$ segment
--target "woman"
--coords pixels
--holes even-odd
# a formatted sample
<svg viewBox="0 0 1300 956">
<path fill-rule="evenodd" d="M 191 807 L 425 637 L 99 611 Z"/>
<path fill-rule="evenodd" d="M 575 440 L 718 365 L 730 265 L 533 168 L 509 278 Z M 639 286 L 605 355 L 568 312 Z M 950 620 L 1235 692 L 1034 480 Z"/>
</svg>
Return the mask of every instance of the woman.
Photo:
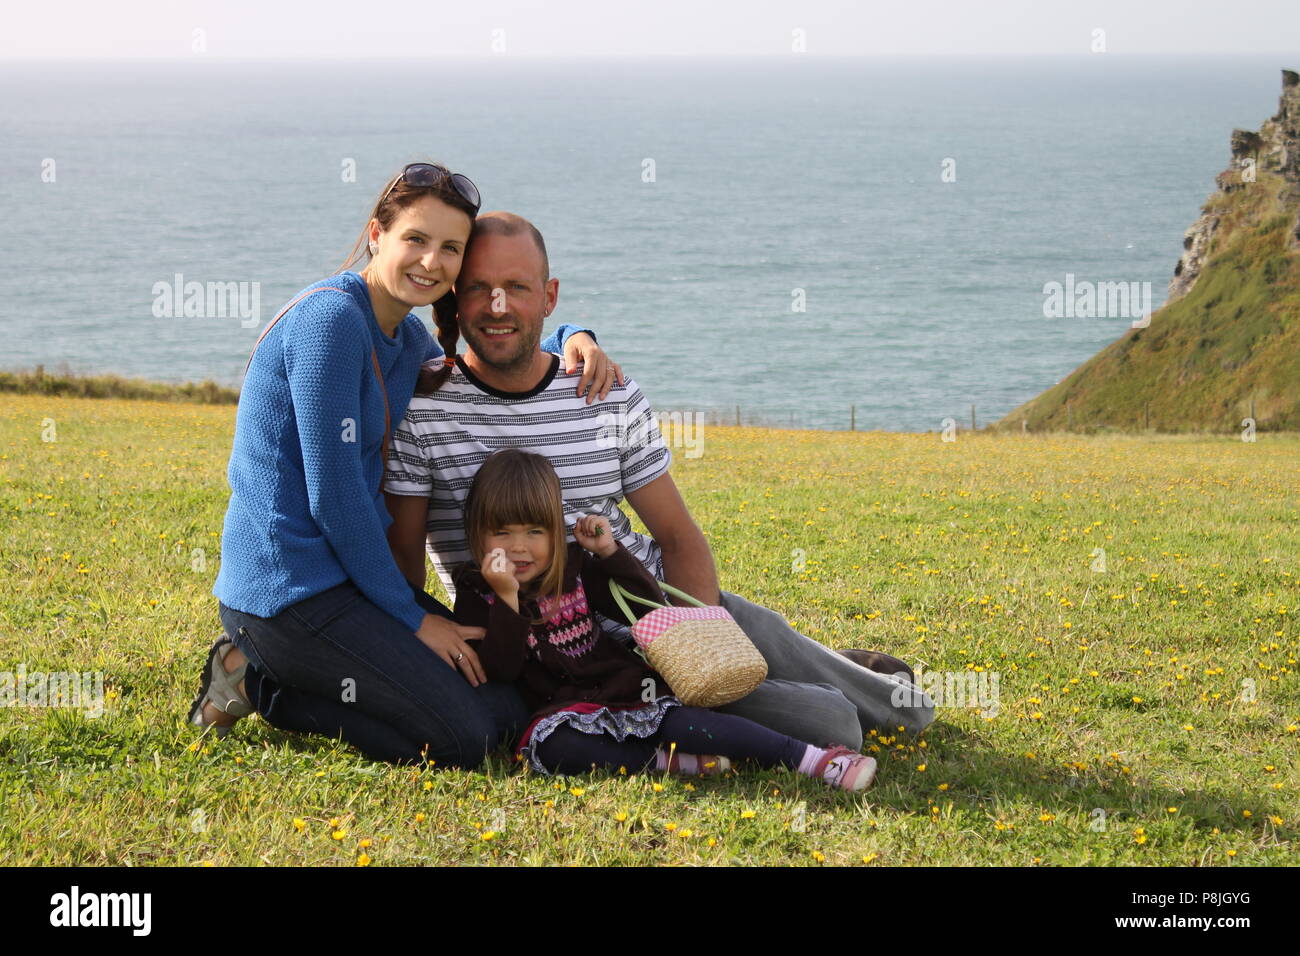
<svg viewBox="0 0 1300 956">
<path fill-rule="evenodd" d="M 488 683 L 467 639 L 483 636 L 483 630 L 455 625 L 448 610 L 401 577 L 384 535 L 390 521 L 380 489 L 390 428 L 402 420 L 424 362 L 445 356 L 411 308 L 433 304 L 444 322 L 456 312 L 452 290 L 481 198 L 470 180 L 434 164 L 408 165 L 383 192 L 348 262 L 338 274 L 308 287 L 262 333 L 245 373 L 228 476 L 232 492 L 225 519 L 221 568 L 214 588 L 225 633 L 210 650 L 189 720 L 223 735 L 235 720 L 255 710 L 279 729 L 339 736 L 373 759 L 395 762 L 425 761 L 472 768 L 528 715 L 512 687 Z M 585 362 L 578 390 L 606 395 L 618 372 L 586 331 L 563 325 L 542 347 L 566 352 L 566 366 Z M 361 273 L 346 271 L 363 258 L 363 247 L 370 255 Z"/>
</svg>

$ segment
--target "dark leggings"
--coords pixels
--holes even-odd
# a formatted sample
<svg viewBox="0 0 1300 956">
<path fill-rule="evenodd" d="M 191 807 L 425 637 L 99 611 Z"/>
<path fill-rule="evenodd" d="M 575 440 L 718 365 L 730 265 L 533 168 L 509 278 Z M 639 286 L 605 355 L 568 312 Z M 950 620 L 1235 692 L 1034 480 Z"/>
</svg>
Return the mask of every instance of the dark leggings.
<svg viewBox="0 0 1300 956">
<path fill-rule="evenodd" d="M 660 746 L 666 751 L 674 741 L 677 753 L 717 755 L 735 759 L 753 759 L 766 769 L 781 765 L 797 769 L 808 745 L 743 718 L 699 708 L 681 706 L 668 709 L 657 732 L 647 738 L 629 737 L 621 742 L 603 733 L 589 734 L 567 725 L 558 726 L 536 750 L 537 758 L 551 773 L 578 774 L 597 768 L 615 768 L 625 765 L 632 774 L 651 767 Z"/>
</svg>

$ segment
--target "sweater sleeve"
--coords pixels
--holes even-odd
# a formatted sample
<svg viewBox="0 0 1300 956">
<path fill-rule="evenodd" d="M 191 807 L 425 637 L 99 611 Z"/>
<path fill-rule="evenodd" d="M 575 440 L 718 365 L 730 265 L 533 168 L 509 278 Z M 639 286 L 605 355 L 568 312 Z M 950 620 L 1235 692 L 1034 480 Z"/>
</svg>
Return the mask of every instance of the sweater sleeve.
<svg viewBox="0 0 1300 956">
<path fill-rule="evenodd" d="M 514 682 L 518 679 L 528 656 L 527 638 L 530 631 L 530 624 L 499 598 L 489 604 L 479 591 L 462 580 L 457 586 L 454 616 L 461 625 L 485 627 L 486 634 L 483 639 L 475 641 L 475 650 L 487 676 L 490 681 Z"/>
<path fill-rule="evenodd" d="M 622 543 L 616 543 L 616 551 L 608 558 L 602 559 L 584 550 L 582 576 L 589 606 L 604 616 L 622 624 L 627 624 L 626 615 L 612 597 L 609 585 L 611 579 L 633 594 L 664 606 L 668 603 L 657 583 L 644 566 Z M 653 609 L 630 599 L 627 606 L 638 619 Z"/>
<path fill-rule="evenodd" d="M 561 325 L 549 336 L 540 343 L 540 350 L 547 352 L 562 355 L 565 344 L 570 336 L 579 332 L 586 332 L 595 340 L 596 336 L 593 330 L 585 329 L 566 323 Z"/>
<path fill-rule="evenodd" d="M 366 328 L 356 315 L 357 308 L 350 298 L 320 293 L 297 306 L 292 329 L 283 338 L 283 355 L 302 455 L 310 513 L 347 575 L 370 601 L 416 632 L 425 616 L 392 557 L 372 490 L 365 481 L 361 441 L 342 441 L 342 422 L 361 422 L 361 392 L 364 375 L 374 375 L 370 359 L 371 347 Z"/>
</svg>

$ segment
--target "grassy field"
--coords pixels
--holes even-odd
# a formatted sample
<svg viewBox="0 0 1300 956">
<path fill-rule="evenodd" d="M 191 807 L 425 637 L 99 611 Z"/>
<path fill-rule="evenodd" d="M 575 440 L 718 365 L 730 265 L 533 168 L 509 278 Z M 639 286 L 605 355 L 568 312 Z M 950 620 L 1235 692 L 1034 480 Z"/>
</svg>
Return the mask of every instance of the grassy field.
<svg viewBox="0 0 1300 956">
<path fill-rule="evenodd" d="M 97 719 L 71 707 L 0 708 L 0 860 L 7 864 L 366 865 L 429 863 L 1220 865 L 1294 863 L 1300 816 L 1300 692 L 1296 678 L 1300 436 L 1262 433 L 1254 444 L 1226 437 L 1158 436 L 913 435 L 708 429 L 701 458 L 677 456 L 672 472 L 713 545 L 724 586 L 784 612 L 801 631 L 831 646 L 886 649 L 929 671 L 998 675 L 998 712 L 944 705 L 925 734 L 911 740 L 886 727 L 869 737 L 882 762 L 877 785 L 863 796 L 843 794 L 791 773 L 750 770 L 708 782 L 613 773 L 555 779 L 522 774 L 498 757 L 481 772 L 421 770 L 371 763 L 337 741 L 284 734 L 251 717 L 220 742 L 184 722 L 206 651 L 220 629 L 211 588 L 217 569 L 234 407 L 6 394 L 0 401 L 1 670 L 103 672 L 106 710 Z"/>
</svg>

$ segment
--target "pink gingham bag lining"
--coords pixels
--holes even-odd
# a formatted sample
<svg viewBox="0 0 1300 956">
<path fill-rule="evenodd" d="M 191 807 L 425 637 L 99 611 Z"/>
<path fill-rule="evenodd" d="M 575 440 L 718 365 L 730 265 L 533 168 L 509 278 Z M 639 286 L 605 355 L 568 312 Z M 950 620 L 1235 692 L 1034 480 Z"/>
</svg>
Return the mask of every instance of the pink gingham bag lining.
<svg viewBox="0 0 1300 956">
<path fill-rule="evenodd" d="M 652 610 L 637 621 L 632 630 L 636 644 L 643 650 L 647 650 L 652 643 L 672 626 L 685 620 L 706 620 L 721 619 L 730 620 L 731 616 L 727 610 L 720 606 L 694 607 L 682 607 L 672 606 Z"/>
</svg>

